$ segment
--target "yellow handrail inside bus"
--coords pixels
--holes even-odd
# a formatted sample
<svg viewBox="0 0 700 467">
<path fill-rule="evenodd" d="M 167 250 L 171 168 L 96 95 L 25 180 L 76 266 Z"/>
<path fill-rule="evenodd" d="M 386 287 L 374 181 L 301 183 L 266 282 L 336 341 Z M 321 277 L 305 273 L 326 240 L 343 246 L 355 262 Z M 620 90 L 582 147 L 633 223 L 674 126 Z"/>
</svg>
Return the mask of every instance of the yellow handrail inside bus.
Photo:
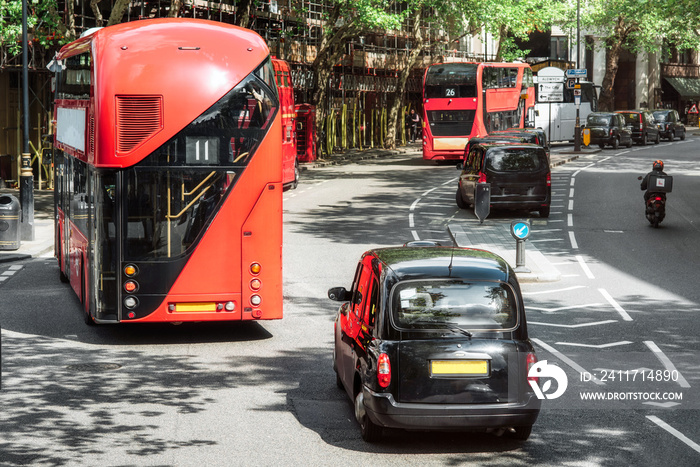
<svg viewBox="0 0 700 467">
<path fill-rule="evenodd" d="M 194 188 L 189 192 L 184 192 L 184 189 L 183 192 L 183 197 L 185 196 L 189 196 L 193 194 L 203 185 L 213 176 L 217 173 L 213 171 L 203 180 Z"/>
</svg>

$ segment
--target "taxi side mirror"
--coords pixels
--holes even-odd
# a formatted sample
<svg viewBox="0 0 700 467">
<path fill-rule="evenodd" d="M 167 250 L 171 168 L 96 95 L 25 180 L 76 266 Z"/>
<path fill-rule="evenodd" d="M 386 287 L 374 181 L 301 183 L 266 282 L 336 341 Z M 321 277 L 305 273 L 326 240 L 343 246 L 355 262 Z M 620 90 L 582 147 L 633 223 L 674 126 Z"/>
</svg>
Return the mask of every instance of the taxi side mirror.
<svg viewBox="0 0 700 467">
<path fill-rule="evenodd" d="M 335 287 L 328 290 L 328 295 L 329 299 L 336 301 L 349 301 L 352 297 L 351 293 L 347 291 L 344 287 Z"/>
</svg>

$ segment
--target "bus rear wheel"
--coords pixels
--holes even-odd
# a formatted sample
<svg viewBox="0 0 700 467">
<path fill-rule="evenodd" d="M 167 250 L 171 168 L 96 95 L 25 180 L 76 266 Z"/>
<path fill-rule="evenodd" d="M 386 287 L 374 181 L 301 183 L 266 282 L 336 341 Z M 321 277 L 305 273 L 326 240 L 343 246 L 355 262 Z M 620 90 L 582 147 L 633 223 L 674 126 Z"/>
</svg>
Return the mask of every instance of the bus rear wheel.
<svg viewBox="0 0 700 467">
<path fill-rule="evenodd" d="M 455 198 L 456 198 L 456 202 L 457 206 L 461 209 L 466 209 L 468 208 L 468 204 L 464 199 L 460 188 L 458 186 L 457 190 Z"/>
</svg>

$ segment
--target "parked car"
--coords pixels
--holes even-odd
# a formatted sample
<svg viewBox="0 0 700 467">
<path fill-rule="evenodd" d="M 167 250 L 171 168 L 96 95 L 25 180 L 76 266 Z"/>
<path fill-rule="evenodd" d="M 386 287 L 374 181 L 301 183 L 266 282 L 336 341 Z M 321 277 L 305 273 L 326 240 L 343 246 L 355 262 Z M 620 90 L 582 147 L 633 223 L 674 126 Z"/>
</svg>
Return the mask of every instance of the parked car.
<svg viewBox="0 0 700 467">
<path fill-rule="evenodd" d="M 660 136 L 666 138 L 670 141 L 674 140 L 677 135 L 682 140 L 684 140 L 686 135 L 686 130 L 685 126 L 681 121 L 679 114 L 676 110 L 668 109 L 655 109 L 652 113 L 657 123 L 660 132 Z"/>
<path fill-rule="evenodd" d="M 327 291 L 330 299 L 343 302 L 336 316 L 333 364 L 338 387 L 346 392 L 354 406 L 363 439 L 369 442 L 379 440 L 385 428 L 417 430 L 479 430 L 504 432 L 517 439 L 527 440 L 542 406 L 528 383 L 528 371 L 538 361 L 528 336 L 523 300 L 517 279 L 509 264 L 499 256 L 486 251 L 456 247 L 414 246 L 410 243 L 402 247 L 374 249 L 364 253 L 359 261 L 351 289 L 336 287 Z"/>
<path fill-rule="evenodd" d="M 621 144 L 630 147 L 633 145 L 631 128 L 626 123 L 622 114 L 611 112 L 593 112 L 588 115 L 586 121 L 585 126 L 590 132 L 590 141 L 589 145 L 593 145 L 597 144 L 602 150 L 606 145 L 610 145 L 616 150 Z"/>
<path fill-rule="evenodd" d="M 545 151 L 540 145 L 522 143 L 486 143 L 471 146 L 465 162 L 456 166 L 462 171 L 459 177 L 456 201 L 459 208 L 465 209 L 474 204 L 476 185 L 480 183 L 490 183 L 490 204 L 493 208 L 508 209 L 523 209 L 538 210 L 540 217 L 549 217 L 551 200 L 551 174 L 549 160 Z"/>
<path fill-rule="evenodd" d="M 632 134 L 632 140 L 641 145 L 646 145 L 648 141 L 652 141 L 656 144 L 659 144 L 660 140 L 660 132 L 655 120 L 651 112 L 643 110 L 632 110 L 628 111 L 616 111 L 625 118 L 626 125 L 631 126 Z"/>
<path fill-rule="evenodd" d="M 549 158 L 550 154 L 550 147 L 548 143 L 545 130 L 541 128 L 510 128 L 512 129 L 494 131 L 489 134 L 490 136 L 507 135 L 523 135 L 523 142 L 539 145 L 544 148 Z"/>
</svg>

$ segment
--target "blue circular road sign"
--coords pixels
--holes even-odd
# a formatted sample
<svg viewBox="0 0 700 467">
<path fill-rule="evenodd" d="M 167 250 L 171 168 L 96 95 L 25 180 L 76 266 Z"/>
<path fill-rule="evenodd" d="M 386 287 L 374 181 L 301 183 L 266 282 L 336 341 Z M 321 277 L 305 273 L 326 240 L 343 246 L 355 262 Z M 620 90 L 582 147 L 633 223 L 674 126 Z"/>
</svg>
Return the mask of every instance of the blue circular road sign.
<svg viewBox="0 0 700 467">
<path fill-rule="evenodd" d="M 517 240 L 524 240 L 528 238 L 530 234 L 530 226 L 529 222 L 525 221 L 513 221 L 511 224 L 511 235 Z"/>
</svg>

